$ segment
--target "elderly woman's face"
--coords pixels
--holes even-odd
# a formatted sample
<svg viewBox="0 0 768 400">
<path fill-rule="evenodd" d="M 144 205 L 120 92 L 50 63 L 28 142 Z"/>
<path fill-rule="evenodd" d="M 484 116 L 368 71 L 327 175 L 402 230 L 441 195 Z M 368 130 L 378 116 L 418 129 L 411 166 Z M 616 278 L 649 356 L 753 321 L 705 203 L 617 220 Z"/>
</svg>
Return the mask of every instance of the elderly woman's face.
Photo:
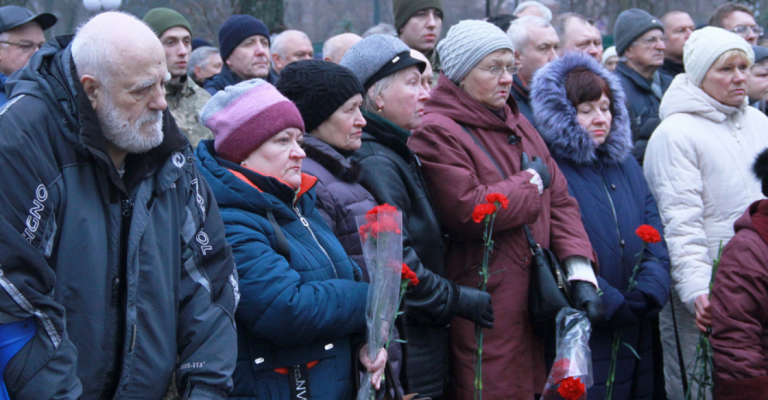
<svg viewBox="0 0 768 400">
<path fill-rule="evenodd" d="M 576 107 L 577 115 L 577 120 L 580 126 L 584 128 L 593 140 L 599 145 L 603 144 L 610 133 L 610 128 L 612 119 L 612 115 L 610 109 L 610 101 L 607 95 L 603 92 L 599 100 L 583 102 Z"/>
<path fill-rule="evenodd" d="M 515 60 L 514 53 L 507 49 L 501 49 L 487 55 L 469 72 L 460 85 L 470 96 L 491 110 L 497 110 L 503 108 L 510 94 L 510 91 L 513 80 L 513 74 L 508 71 L 508 68 L 515 66 Z"/>
<path fill-rule="evenodd" d="M 416 66 L 412 66 L 402 70 L 391 86 L 380 93 L 375 100 L 377 106 L 381 111 L 381 115 L 396 125 L 408 131 L 415 129 L 421 126 L 421 121 L 424 111 L 424 104 L 431 97 L 421 82 L 421 74 Z"/>
<path fill-rule="evenodd" d="M 340 107 L 312 133 L 317 138 L 337 148 L 353 151 L 359 149 L 361 145 L 362 128 L 367 124 L 360 110 L 363 100 L 361 94 L 356 94 L 348 100 Z"/>
<path fill-rule="evenodd" d="M 287 184 L 295 190 L 299 188 L 301 183 L 301 170 L 302 160 L 306 155 L 300 145 L 302 134 L 301 130 L 294 128 L 289 128 L 280 132 L 268 140 L 253 152 L 241 163 L 243 166 L 258 172 L 266 176 L 270 176 L 278 179 Z"/>
<path fill-rule="evenodd" d="M 747 77 L 749 73 L 749 63 L 745 55 L 740 57 L 740 55 L 731 57 L 722 62 L 714 64 L 709 69 L 702 82 L 701 87 L 704 92 L 722 104 L 734 107 L 738 107 L 743 104 L 744 100 L 747 95 Z"/>
</svg>

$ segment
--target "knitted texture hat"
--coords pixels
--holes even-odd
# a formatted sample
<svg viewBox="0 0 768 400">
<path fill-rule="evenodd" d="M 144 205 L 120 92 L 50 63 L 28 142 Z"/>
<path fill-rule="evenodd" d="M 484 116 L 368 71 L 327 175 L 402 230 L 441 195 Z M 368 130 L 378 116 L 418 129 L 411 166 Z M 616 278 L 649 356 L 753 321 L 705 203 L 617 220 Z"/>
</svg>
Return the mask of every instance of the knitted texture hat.
<svg viewBox="0 0 768 400">
<path fill-rule="evenodd" d="M 418 11 L 430 8 L 434 8 L 442 12 L 443 10 L 440 0 L 393 0 L 393 8 L 395 19 L 395 29 L 399 32 L 402 27 L 407 24 L 408 20 Z"/>
<path fill-rule="evenodd" d="M 753 51 L 755 56 L 754 63 L 756 64 L 767 59 L 768 59 L 768 48 L 763 46 L 754 46 L 754 45 L 750 47 L 754 50 Z"/>
<path fill-rule="evenodd" d="M 214 148 L 220 157 L 238 164 L 269 139 L 284 130 L 293 127 L 304 131 L 304 125 L 300 114 L 295 105 L 278 92 L 275 87 L 261 79 L 253 79 L 230 86 L 216 93 L 200 111 L 201 122 L 214 133 Z"/>
<path fill-rule="evenodd" d="M 375 34 L 362 39 L 351 47 L 342 58 L 339 64 L 347 68 L 355 74 L 366 90 L 372 86 L 375 82 L 393 73 L 413 65 L 417 66 L 422 73 L 425 69 L 427 64 L 410 56 L 410 48 L 398 38 L 392 36 L 380 34 Z"/>
<path fill-rule="evenodd" d="M 735 49 L 743 51 L 747 56 L 750 62 L 754 62 L 755 55 L 750 45 L 741 36 L 718 27 L 704 27 L 704 28 L 694 31 L 684 45 L 684 58 L 683 56 L 685 70 L 691 82 L 697 86 L 700 86 L 707 72 L 717 59 L 724 53 L 730 50 Z"/>
<path fill-rule="evenodd" d="M 288 64 L 281 72 L 276 88 L 295 104 L 301 114 L 307 132 L 311 132 L 324 122 L 340 107 L 354 95 L 364 93 L 364 88 L 354 74 L 347 68 L 328 61 L 312 60 L 303 60 Z"/>
<path fill-rule="evenodd" d="M 218 35 L 220 49 L 220 53 L 222 60 L 226 61 L 237 46 L 247 38 L 251 36 L 258 35 L 264 36 L 269 40 L 270 36 L 267 26 L 261 21 L 249 15 L 231 15 L 224 23 L 219 30 Z"/>
<path fill-rule="evenodd" d="M 438 44 L 437 48 L 444 74 L 453 82 L 459 82 L 488 54 L 501 49 L 508 49 L 514 52 L 514 46 L 507 34 L 493 24 L 484 21 L 474 20 L 464 20 L 451 27 L 446 37 Z"/>
<path fill-rule="evenodd" d="M 664 29 L 663 24 L 656 18 L 643 10 L 637 9 L 629 9 L 620 13 L 616 21 L 614 31 L 614 41 L 617 53 L 621 57 L 626 49 L 640 36 L 653 29 L 660 29 L 663 33 Z"/>
<path fill-rule="evenodd" d="M 182 27 L 188 30 L 191 34 L 192 30 L 191 25 L 183 15 L 172 9 L 160 7 L 152 9 L 145 14 L 143 21 L 155 32 L 158 37 L 162 36 L 164 32 L 173 27 Z"/>
<path fill-rule="evenodd" d="M 603 52 L 602 59 L 602 63 L 605 63 L 610 57 L 614 56 L 618 56 L 615 46 L 610 46 Z"/>
</svg>

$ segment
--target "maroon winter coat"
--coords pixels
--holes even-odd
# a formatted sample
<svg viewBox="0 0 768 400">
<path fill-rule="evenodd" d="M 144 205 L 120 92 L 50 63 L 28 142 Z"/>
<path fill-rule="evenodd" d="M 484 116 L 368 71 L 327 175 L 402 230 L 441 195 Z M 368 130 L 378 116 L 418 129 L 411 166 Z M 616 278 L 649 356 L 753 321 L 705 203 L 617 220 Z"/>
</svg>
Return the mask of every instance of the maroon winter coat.
<svg viewBox="0 0 768 400">
<path fill-rule="evenodd" d="M 767 224 L 763 224 L 763 236 L 759 232 L 759 221 L 768 221 L 768 200 L 762 200 L 752 204 L 734 224 L 736 234 L 725 247 L 716 276 L 711 298 L 712 326 L 711 344 L 713 348 L 715 368 L 715 399 L 720 400 L 755 400 L 768 398 L 768 245 L 766 241 Z"/>
<path fill-rule="evenodd" d="M 446 276 L 458 284 L 477 288 L 479 281 L 478 269 L 483 256 L 482 238 L 484 226 L 473 221 L 471 216 L 475 205 L 486 202 L 484 197 L 490 193 L 503 193 L 510 201 L 508 208 L 500 211 L 495 221 L 494 234 L 495 247 L 490 259 L 488 290 L 492 296 L 495 319 L 494 328 L 484 331 L 483 362 L 483 398 L 487 400 L 530 399 L 544 388 L 546 377 L 542 339 L 532 332 L 527 311 L 531 256 L 522 228 L 525 223 L 530 226 L 539 245 L 550 248 L 560 259 L 576 255 L 585 257 L 595 262 L 591 245 L 583 227 L 577 203 L 568 193 L 567 182 L 550 155 L 544 142 L 528 121 L 519 115 L 518 110 L 505 106 L 505 122 L 441 74 L 438 84 L 426 105 L 422 127 L 413 133 L 408 145 L 420 156 L 426 182 L 445 231 L 451 236 L 446 261 Z M 451 395 L 457 399 L 472 399 L 474 391 L 474 366 L 472 361 L 476 346 L 474 323 L 455 317 L 450 326 L 450 341 L 452 382 Z M 540 196 L 537 186 L 529 182 L 533 175 L 520 169 L 522 152 L 544 158 L 552 176 L 551 187 Z M 459 124 L 466 126 L 491 154 L 507 176 L 506 181 L 489 158 Z M 507 140 L 513 134 L 521 139 L 512 146 Z"/>
</svg>

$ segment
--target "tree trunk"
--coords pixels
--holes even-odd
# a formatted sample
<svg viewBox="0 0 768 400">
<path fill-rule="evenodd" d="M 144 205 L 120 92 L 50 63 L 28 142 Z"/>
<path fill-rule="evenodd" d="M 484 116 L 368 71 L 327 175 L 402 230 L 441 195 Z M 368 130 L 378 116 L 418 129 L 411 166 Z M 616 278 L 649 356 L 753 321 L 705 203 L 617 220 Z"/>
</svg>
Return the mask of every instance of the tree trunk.
<svg viewBox="0 0 768 400">
<path fill-rule="evenodd" d="M 239 13 L 251 15 L 263 21 L 267 26 L 270 31 L 284 26 L 283 20 L 284 16 L 284 5 L 283 0 L 239 0 Z"/>
</svg>

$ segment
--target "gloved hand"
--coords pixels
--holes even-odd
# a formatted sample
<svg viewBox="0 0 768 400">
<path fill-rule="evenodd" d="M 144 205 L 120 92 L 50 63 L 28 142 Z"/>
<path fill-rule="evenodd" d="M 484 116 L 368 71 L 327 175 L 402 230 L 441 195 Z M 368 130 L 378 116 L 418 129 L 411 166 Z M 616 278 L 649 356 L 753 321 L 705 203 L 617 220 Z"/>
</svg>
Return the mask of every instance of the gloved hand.
<svg viewBox="0 0 768 400">
<path fill-rule="evenodd" d="M 648 311 L 648 300 L 645 294 L 638 290 L 635 289 L 631 291 L 624 294 L 625 302 L 629 308 L 632 312 L 638 319 L 643 318 Z"/>
<path fill-rule="evenodd" d="M 602 301 L 598 295 L 595 286 L 589 282 L 581 281 L 572 281 L 571 283 L 574 306 L 581 311 L 586 311 L 588 318 L 592 324 L 600 323 L 604 318 L 604 313 Z"/>
<path fill-rule="evenodd" d="M 535 155 L 531 161 L 526 152 L 522 152 L 521 169 L 523 170 L 532 169 L 536 171 L 542 181 L 543 187 L 545 189 L 549 188 L 551 181 L 551 176 L 547 166 L 541 158 Z"/>
<path fill-rule="evenodd" d="M 457 286 L 459 293 L 457 316 L 468 320 L 483 328 L 492 329 L 495 318 L 493 315 L 492 299 L 489 293 L 465 286 Z"/>
</svg>

